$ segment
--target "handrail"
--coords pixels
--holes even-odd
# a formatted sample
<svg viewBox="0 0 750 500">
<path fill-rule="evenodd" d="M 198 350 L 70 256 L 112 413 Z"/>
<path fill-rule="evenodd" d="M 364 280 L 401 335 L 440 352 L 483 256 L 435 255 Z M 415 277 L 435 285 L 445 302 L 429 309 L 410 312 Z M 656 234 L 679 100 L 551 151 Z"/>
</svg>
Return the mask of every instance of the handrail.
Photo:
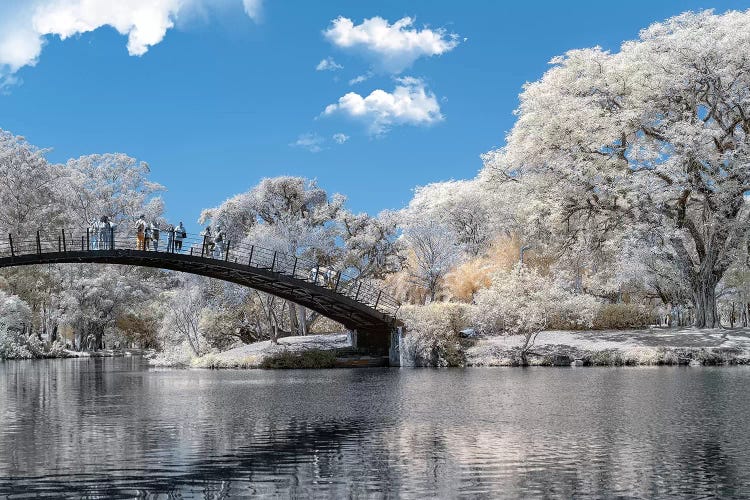
<svg viewBox="0 0 750 500">
<path fill-rule="evenodd" d="M 101 230 L 88 228 L 84 230 L 62 229 L 58 234 L 42 230 L 37 231 L 32 239 L 25 240 L 8 233 L 8 241 L 0 241 L 0 257 L 14 258 L 32 254 L 39 255 L 50 253 L 93 252 L 116 250 L 133 250 L 163 254 L 188 255 L 200 258 L 233 263 L 264 270 L 307 282 L 358 302 L 395 319 L 401 303 L 370 281 L 298 256 L 248 243 L 242 244 L 215 241 L 204 236 L 179 239 L 173 238 L 173 232 L 161 230 L 157 246 L 150 240 L 148 248 L 144 248 L 144 241 L 138 238 L 133 230 L 122 232 L 115 229 Z"/>
</svg>

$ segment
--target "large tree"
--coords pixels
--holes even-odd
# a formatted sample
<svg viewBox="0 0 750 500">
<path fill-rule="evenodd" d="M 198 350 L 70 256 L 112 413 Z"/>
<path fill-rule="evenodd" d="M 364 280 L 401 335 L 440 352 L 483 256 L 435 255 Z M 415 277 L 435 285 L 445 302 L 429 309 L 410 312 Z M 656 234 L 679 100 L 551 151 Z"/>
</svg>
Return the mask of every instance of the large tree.
<svg viewBox="0 0 750 500">
<path fill-rule="evenodd" d="M 600 241 L 625 224 L 642 235 L 644 245 L 658 244 L 689 286 L 696 313 L 696 327 L 717 327 L 716 287 L 747 237 L 749 209 L 744 195 L 750 188 L 750 11 L 717 15 L 707 12 L 687 13 L 643 29 L 638 40 L 624 43 L 615 54 L 597 48 L 571 51 L 551 61 L 554 66 L 539 81 L 524 86 L 517 119 L 502 154 L 491 155 L 491 169 L 502 174 L 500 179 L 517 178 L 525 174 L 544 179 L 539 191 L 557 210 L 559 218 L 575 233 L 596 232 Z"/>
</svg>

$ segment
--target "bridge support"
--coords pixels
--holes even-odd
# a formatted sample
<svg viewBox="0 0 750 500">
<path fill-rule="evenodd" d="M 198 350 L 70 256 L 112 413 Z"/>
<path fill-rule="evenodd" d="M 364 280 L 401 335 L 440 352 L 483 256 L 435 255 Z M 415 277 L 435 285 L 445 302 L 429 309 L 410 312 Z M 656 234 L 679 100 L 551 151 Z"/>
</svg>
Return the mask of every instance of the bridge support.
<svg viewBox="0 0 750 500">
<path fill-rule="evenodd" d="M 366 329 L 351 330 L 350 335 L 352 346 L 360 352 L 372 356 L 380 356 L 384 357 L 389 355 L 391 348 L 392 328 L 385 328 L 383 329 Z"/>
</svg>

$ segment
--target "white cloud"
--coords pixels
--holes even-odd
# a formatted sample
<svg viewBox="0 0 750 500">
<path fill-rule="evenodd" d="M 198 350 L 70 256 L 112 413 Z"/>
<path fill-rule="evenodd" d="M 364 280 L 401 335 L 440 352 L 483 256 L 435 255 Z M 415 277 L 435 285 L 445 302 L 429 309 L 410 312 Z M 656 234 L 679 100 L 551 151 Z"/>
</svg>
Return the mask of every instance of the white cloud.
<svg viewBox="0 0 750 500">
<path fill-rule="evenodd" d="M 325 140 L 321 137 L 316 134 L 306 133 L 299 136 L 296 141 L 290 144 L 291 147 L 296 147 L 308 150 L 309 151 L 315 153 L 322 151 Z"/>
<path fill-rule="evenodd" d="M 48 35 L 57 36 L 64 40 L 75 35 L 92 31 L 104 26 L 111 26 L 121 34 L 127 36 L 127 50 L 130 55 L 139 56 L 144 54 L 153 46 L 161 42 L 168 30 L 172 28 L 180 12 L 203 5 L 212 6 L 211 0 L 12 0 L 0 2 L 0 84 L 7 84 L 12 80 L 11 76 L 22 67 L 36 65 Z M 244 9 L 249 16 L 257 20 L 263 0 L 243 0 Z"/>
<path fill-rule="evenodd" d="M 322 114 L 327 116 L 340 114 L 366 123 L 371 134 L 381 135 L 388 131 L 392 126 L 399 125 L 429 126 L 443 120 L 439 104 L 434 94 L 426 90 L 423 81 L 415 78 L 398 78 L 398 84 L 392 93 L 379 89 L 375 90 L 365 97 L 353 92 L 348 93 L 341 97 L 337 103 L 328 105 Z"/>
<path fill-rule="evenodd" d="M 343 66 L 335 62 L 335 61 L 332 57 L 328 57 L 320 61 L 320 62 L 316 67 L 316 71 L 336 71 L 344 68 Z"/>
<path fill-rule="evenodd" d="M 350 137 L 343 133 L 337 133 L 332 136 L 332 139 L 338 144 L 342 144 L 348 141 Z"/>
<path fill-rule="evenodd" d="M 413 28 L 414 19 L 406 16 L 390 25 L 387 20 L 377 16 L 366 20 L 355 26 L 352 20 L 339 16 L 323 33 L 325 38 L 338 47 L 360 52 L 372 60 L 378 70 L 394 74 L 400 73 L 412 65 L 418 58 L 440 55 L 450 51 L 460 43 L 458 34 L 448 33 L 443 29 Z"/>
<path fill-rule="evenodd" d="M 263 0 L 243 0 L 243 6 L 246 13 L 250 18 L 257 22 L 260 21 L 261 16 L 262 12 L 262 6 Z"/>
<path fill-rule="evenodd" d="M 354 85 L 366 81 L 372 77 L 373 76 L 372 72 L 368 72 L 366 73 L 358 76 L 354 78 L 349 80 L 349 85 Z"/>
</svg>

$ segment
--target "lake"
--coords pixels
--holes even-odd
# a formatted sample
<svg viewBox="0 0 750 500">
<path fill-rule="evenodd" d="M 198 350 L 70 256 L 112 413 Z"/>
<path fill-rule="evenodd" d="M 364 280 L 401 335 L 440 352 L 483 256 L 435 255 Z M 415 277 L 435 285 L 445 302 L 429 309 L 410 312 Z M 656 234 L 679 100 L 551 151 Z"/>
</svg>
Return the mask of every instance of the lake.
<svg viewBox="0 0 750 500">
<path fill-rule="evenodd" d="M 0 362 L 0 495 L 106 498 L 234 498 L 243 496 L 452 498 L 513 497 L 599 497 L 750 496 L 750 369 L 742 367 L 387 369 L 347 369 L 299 371 L 222 371 L 154 369 L 138 357 Z"/>
</svg>

